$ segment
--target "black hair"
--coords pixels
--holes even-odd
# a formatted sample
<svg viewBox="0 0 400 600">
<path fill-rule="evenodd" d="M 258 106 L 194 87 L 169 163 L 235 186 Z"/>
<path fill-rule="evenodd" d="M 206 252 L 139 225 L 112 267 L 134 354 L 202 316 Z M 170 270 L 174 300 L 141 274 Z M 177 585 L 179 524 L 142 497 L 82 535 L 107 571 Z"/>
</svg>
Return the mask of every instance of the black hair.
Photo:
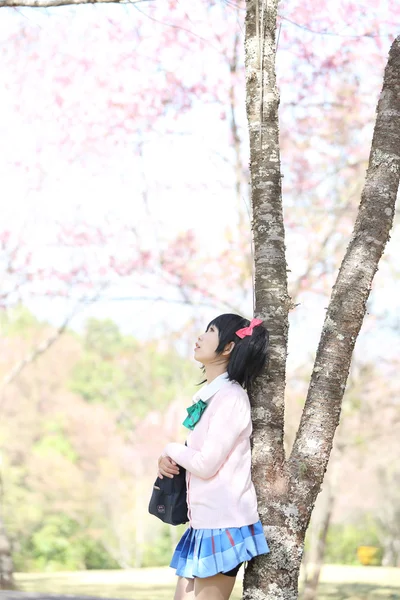
<svg viewBox="0 0 400 600">
<path fill-rule="evenodd" d="M 219 343 L 215 354 L 221 354 L 228 343 L 234 342 L 234 347 L 230 354 L 227 369 L 229 380 L 238 382 L 243 387 L 249 391 L 254 380 L 262 371 L 268 362 L 269 356 L 269 332 L 263 324 L 255 326 L 250 336 L 246 336 L 242 339 L 235 332 L 250 325 L 250 321 L 236 314 L 229 313 L 218 316 L 209 323 L 206 330 L 208 330 L 213 325 L 218 329 L 219 339 Z"/>
</svg>

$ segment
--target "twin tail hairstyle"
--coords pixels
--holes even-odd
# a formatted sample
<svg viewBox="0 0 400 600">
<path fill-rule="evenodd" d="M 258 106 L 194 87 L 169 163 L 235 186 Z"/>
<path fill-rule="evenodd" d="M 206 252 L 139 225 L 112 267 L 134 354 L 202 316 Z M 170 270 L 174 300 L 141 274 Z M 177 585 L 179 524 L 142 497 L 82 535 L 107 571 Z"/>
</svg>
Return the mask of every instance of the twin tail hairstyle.
<svg viewBox="0 0 400 600">
<path fill-rule="evenodd" d="M 241 339 L 235 332 L 250 325 L 250 321 L 236 314 L 227 313 L 217 317 L 210 322 L 207 327 L 207 331 L 212 325 L 217 328 L 219 336 L 219 343 L 216 350 L 216 354 L 221 354 L 227 344 L 234 342 L 234 347 L 230 354 L 227 369 L 229 380 L 238 382 L 243 388 L 249 391 L 256 377 L 261 373 L 268 362 L 269 358 L 269 335 L 268 331 L 263 324 L 257 325 L 253 328 L 251 335 L 247 335 Z"/>
</svg>

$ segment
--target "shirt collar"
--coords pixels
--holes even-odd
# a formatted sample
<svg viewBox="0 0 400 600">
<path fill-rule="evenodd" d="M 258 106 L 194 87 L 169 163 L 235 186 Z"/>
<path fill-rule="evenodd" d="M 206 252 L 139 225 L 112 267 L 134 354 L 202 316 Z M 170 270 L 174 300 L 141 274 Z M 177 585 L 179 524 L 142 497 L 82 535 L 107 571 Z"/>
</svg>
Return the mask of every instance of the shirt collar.
<svg viewBox="0 0 400 600">
<path fill-rule="evenodd" d="M 203 386 L 193 397 L 193 403 L 194 403 L 201 399 L 205 402 L 210 399 L 213 395 L 229 382 L 228 373 L 226 372 L 215 378 L 212 382 Z"/>
</svg>

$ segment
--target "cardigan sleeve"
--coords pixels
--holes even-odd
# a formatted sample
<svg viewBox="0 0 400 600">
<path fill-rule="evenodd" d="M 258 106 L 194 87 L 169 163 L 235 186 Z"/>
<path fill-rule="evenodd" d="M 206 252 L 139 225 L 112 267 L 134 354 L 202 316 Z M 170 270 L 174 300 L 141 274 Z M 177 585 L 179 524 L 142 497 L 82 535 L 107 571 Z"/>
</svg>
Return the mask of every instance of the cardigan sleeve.
<svg viewBox="0 0 400 600">
<path fill-rule="evenodd" d="M 163 454 L 168 456 L 194 475 L 204 479 L 209 479 L 217 473 L 226 460 L 233 449 L 238 439 L 248 426 L 251 419 L 249 402 L 247 396 L 242 393 L 228 395 L 220 399 L 214 413 L 210 418 L 210 424 L 204 441 L 201 450 L 196 450 L 178 443 L 169 443 L 165 448 Z"/>
</svg>

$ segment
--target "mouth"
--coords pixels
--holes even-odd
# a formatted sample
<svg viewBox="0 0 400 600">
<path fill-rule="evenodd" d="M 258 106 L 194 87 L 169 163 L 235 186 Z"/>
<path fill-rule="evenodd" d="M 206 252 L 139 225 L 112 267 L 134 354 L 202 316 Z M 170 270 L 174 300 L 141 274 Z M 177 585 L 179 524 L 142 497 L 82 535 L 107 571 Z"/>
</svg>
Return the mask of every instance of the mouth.
<svg viewBox="0 0 400 600">
<path fill-rule="evenodd" d="M 194 350 L 195 351 L 201 347 L 196 343 Z"/>
</svg>

